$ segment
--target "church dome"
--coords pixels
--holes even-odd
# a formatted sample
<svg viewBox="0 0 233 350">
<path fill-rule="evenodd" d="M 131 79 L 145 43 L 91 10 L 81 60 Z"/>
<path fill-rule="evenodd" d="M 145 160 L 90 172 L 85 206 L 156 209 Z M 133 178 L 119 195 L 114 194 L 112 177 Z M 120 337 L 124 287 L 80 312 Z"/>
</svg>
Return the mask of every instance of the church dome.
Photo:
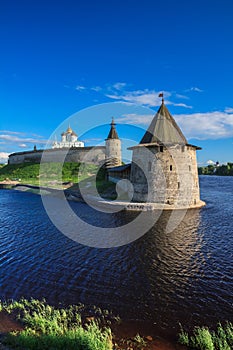
<svg viewBox="0 0 233 350">
<path fill-rule="evenodd" d="M 72 134 L 73 131 L 70 126 L 67 128 L 66 134 L 67 133 Z"/>
</svg>

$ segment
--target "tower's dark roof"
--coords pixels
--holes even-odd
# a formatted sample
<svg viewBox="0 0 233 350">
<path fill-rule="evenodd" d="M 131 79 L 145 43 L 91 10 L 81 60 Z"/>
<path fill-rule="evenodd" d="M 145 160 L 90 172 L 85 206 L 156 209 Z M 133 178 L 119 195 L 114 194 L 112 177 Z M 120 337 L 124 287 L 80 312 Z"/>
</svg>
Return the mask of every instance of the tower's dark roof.
<svg viewBox="0 0 233 350">
<path fill-rule="evenodd" d="M 158 111 L 154 117 L 151 123 L 139 144 L 157 143 L 161 143 L 166 144 L 170 143 L 187 144 L 187 141 L 185 137 L 168 110 L 163 101 Z"/>
<path fill-rule="evenodd" d="M 116 125 L 114 121 L 114 118 L 112 118 L 112 121 L 110 125 L 111 125 L 111 128 L 109 133 L 107 139 L 119 139 L 115 126 Z"/>
</svg>

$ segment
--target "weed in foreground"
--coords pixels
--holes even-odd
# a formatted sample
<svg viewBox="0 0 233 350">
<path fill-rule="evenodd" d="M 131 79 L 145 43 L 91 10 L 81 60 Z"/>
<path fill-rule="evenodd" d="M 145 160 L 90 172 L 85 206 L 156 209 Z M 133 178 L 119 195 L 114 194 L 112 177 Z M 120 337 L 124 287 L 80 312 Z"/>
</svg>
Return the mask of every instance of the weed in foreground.
<svg viewBox="0 0 233 350">
<path fill-rule="evenodd" d="M 21 322 L 25 325 L 25 329 L 20 332 L 13 332 L 8 334 L 5 340 L 6 344 L 16 349 L 35 350 L 78 350 L 112 350 L 112 336 L 110 328 L 101 329 L 97 320 L 95 319 L 88 323 L 82 323 L 82 319 L 80 314 L 80 310 L 83 306 L 73 305 L 66 308 L 57 309 L 47 304 L 45 300 L 41 301 L 33 299 L 30 300 L 22 299 L 19 301 L 14 301 L 7 303 L 0 303 L 0 310 L 10 313 L 14 313 Z"/>
<path fill-rule="evenodd" d="M 219 322 L 216 332 L 210 330 L 206 327 L 196 327 L 193 332 L 194 333 L 190 335 L 182 329 L 181 325 L 181 330 L 179 334 L 179 342 L 184 345 L 190 347 L 194 349 L 203 350 L 233 350 L 233 324 L 229 322 L 223 327 Z"/>
</svg>

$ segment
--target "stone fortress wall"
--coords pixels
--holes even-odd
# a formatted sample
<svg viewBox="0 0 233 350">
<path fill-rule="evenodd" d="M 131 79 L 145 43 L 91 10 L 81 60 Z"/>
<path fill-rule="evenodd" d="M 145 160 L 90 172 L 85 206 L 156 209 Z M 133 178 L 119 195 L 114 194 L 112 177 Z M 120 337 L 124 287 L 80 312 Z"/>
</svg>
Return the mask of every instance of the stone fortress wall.
<svg viewBox="0 0 233 350">
<path fill-rule="evenodd" d="M 105 152 L 106 154 L 105 146 L 97 146 L 93 147 L 66 148 L 42 150 L 38 150 L 23 152 L 14 153 L 9 156 L 8 164 L 34 163 L 40 163 L 43 154 L 43 161 L 48 162 L 61 162 L 61 160 L 65 159 L 65 162 L 85 162 L 89 163 L 100 164 L 105 161 Z"/>
<path fill-rule="evenodd" d="M 61 142 L 54 141 L 51 149 L 41 150 L 37 150 L 35 145 L 34 150 L 30 151 L 13 153 L 14 154 L 9 155 L 8 164 L 35 163 L 40 163 L 41 159 L 45 162 L 83 162 L 96 164 L 100 164 L 104 163 L 106 156 L 106 152 L 109 153 L 109 150 L 105 151 L 108 146 L 101 146 L 85 147 L 83 142 L 79 140 L 77 134 L 73 131 L 69 125 L 66 132 L 62 132 L 61 137 Z"/>
</svg>

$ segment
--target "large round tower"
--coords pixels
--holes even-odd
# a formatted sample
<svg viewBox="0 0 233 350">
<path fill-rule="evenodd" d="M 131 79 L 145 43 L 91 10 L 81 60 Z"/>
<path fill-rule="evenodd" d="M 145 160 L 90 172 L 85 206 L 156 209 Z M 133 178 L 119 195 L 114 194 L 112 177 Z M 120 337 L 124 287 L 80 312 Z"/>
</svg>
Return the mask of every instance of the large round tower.
<svg viewBox="0 0 233 350">
<path fill-rule="evenodd" d="M 107 168 L 112 167 L 118 166 L 122 164 L 121 153 L 121 142 L 118 136 L 115 126 L 114 118 L 112 118 L 111 127 L 110 131 L 106 140 L 105 139 L 106 151 L 106 158 L 105 156 L 106 161 L 105 163 Z"/>
<path fill-rule="evenodd" d="M 199 185 L 196 154 L 196 150 L 202 148 L 189 144 L 162 100 L 162 103 L 159 109 L 142 139 L 138 145 L 130 148 L 133 152 L 130 180 L 134 188 L 133 202 L 148 202 L 166 204 L 173 206 L 189 208 L 190 207 L 199 207 L 205 204 L 200 199 Z"/>
</svg>

